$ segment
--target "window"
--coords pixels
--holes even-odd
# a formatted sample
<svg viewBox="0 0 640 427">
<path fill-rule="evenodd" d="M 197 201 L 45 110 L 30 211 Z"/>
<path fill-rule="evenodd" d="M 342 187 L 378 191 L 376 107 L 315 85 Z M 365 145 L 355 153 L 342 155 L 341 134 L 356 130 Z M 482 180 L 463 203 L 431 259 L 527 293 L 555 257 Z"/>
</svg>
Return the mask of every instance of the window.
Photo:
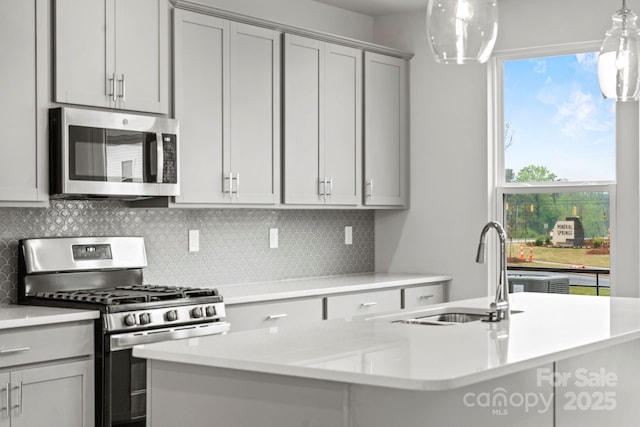
<svg viewBox="0 0 640 427">
<path fill-rule="evenodd" d="M 497 101 L 497 171 L 498 209 L 508 234 L 508 261 L 512 291 L 524 290 L 533 283 L 554 282 L 568 285 L 553 288 L 559 292 L 608 294 L 610 258 L 610 213 L 611 199 L 615 193 L 616 138 L 615 129 L 615 101 L 601 97 L 597 79 L 597 52 L 587 50 L 577 52 L 536 52 L 498 56 L 496 61 Z"/>
</svg>

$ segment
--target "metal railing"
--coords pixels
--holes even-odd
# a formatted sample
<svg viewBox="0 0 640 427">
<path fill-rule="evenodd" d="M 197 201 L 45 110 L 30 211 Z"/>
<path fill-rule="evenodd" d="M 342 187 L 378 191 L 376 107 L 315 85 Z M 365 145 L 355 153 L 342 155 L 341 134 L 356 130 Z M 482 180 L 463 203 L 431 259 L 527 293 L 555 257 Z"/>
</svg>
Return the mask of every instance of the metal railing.
<svg viewBox="0 0 640 427">
<path fill-rule="evenodd" d="M 595 287 L 596 291 L 596 295 L 600 295 L 600 288 L 610 289 L 610 286 L 604 286 L 600 285 L 600 276 L 610 276 L 610 269 L 606 268 L 569 268 L 547 267 L 533 267 L 521 265 L 508 265 L 506 270 L 513 272 L 517 271 L 521 272 L 525 271 L 530 272 L 547 272 L 571 274 L 584 275 L 595 275 L 595 285 L 570 285 L 570 287 L 574 287 L 578 286 L 585 287 Z"/>
</svg>

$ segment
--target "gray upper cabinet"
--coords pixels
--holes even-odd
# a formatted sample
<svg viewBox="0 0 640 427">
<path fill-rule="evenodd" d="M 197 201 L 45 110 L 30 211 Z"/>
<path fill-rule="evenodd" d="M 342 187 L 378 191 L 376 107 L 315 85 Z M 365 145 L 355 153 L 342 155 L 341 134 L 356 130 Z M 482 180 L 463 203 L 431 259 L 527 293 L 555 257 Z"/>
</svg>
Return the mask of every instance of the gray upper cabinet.
<svg viewBox="0 0 640 427">
<path fill-rule="evenodd" d="M 280 196 L 280 32 L 177 9 L 174 18 L 174 40 L 175 114 L 181 124 L 181 162 L 189 167 L 181 168 L 181 196 L 175 198 L 176 204 L 278 204 Z"/>
<path fill-rule="evenodd" d="M 361 199 L 362 95 L 362 52 L 358 49 L 333 44 L 285 33 L 284 50 L 284 203 L 291 204 L 359 205 Z"/>
<path fill-rule="evenodd" d="M 408 182 L 407 157 L 408 152 L 407 127 L 407 62 L 402 59 L 365 51 L 364 68 L 365 80 L 364 159 L 365 192 L 364 203 L 369 206 L 406 206 L 408 198 Z"/>
<path fill-rule="evenodd" d="M 164 0 L 55 0 L 55 102 L 168 114 L 168 3 Z"/>
<path fill-rule="evenodd" d="M 46 205 L 48 201 L 47 177 L 47 118 L 49 78 L 48 67 L 48 0 L 10 0 L 2 3 L 3 10 L 0 16 L 0 49 L 4 54 L 0 82 L 0 90 L 3 95 L 0 99 L 0 125 L 4 131 L 1 145 L 3 154 L 0 158 L 0 205 L 6 206 L 33 205 Z"/>
</svg>

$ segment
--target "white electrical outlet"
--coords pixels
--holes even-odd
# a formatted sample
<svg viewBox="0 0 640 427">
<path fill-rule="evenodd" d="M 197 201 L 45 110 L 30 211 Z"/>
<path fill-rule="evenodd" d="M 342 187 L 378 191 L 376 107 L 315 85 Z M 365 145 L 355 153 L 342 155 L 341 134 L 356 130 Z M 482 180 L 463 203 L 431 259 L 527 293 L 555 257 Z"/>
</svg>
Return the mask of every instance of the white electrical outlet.
<svg viewBox="0 0 640 427">
<path fill-rule="evenodd" d="M 278 248 L 278 228 L 270 228 L 269 231 L 269 248 L 271 249 Z"/>
<path fill-rule="evenodd" d="M 188 235 L 188 244 L 189 252 L 198 252 L 199 250 L 199 230 L 189 230 Z"/>
<path fill-rule="evenodd" d="M 352 226 L 346 226 L 345 229 L 344 237 L 345 241 L 345 245 L 352 245 Z"/>
</svg>

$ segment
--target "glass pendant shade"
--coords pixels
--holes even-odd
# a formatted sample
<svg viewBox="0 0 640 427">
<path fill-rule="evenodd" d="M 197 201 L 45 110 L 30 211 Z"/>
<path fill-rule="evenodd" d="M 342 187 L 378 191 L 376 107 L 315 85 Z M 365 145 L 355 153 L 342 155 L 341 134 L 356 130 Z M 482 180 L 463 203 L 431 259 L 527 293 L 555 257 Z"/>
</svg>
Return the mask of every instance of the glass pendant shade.
<svg viewBox="0 0 640 427">
<path fill-rule="evenodd" d="M 627 8 L 623 0 L 623 7 L 612 16 L 613 25 L 606 33 L 598 58 L 598 79 L 601 92 L 605 98 L 612 98 L 623 101 L 637 100 L 640 93 L 639 69 L 640 51 L 640 31 L 636 25 L 637 15 Z"/>
<path fill-rule="evenodd" d="M 497 0 L 429 0 L 427 10 L 427 30 L 430 46 L 435 58 L 436 62 L 447 64 L 462 64 L 483 63 L 487 61 L 491 54 L 496 40 L 498 28 L 498 13 Z"/>
</svg>

